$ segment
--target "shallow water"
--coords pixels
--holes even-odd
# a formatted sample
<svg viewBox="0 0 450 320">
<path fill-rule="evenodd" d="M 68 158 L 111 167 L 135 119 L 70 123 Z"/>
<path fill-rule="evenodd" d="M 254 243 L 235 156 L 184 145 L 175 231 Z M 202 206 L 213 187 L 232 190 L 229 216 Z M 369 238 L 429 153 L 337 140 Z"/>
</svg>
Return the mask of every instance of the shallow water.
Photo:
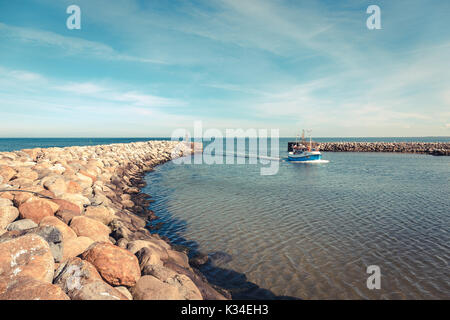
<svg viewBox="0 0 450 320">
<path fill-rule="evenodd" d="M 194 251 L 213 253 L 214 263 L 203 266 L 202 270 L 211 282 L 232 290 L 234 298 L 280 298 L 292 297 L 306 299 L 450 299 L 450 191 L 450 158 L 424 155 L 381 153 L 324 153 L 324 159 L 331 160 L 328 164 L 311 165 L 280 162 L 279 174 L 272 176 L 260 176 L 259 165 L 177 165 L 172 162 L 157 167 L 155 171 L 147 175 L 148 186 L 143 190 L 155 197 L 151 208 L 160 218 L 157 222 L 166 222 L 158 232 L 176 243 L 188 246 Z M 378 265 L 381 269 L 381 290 L 368 290 L 366 284 L 367 276 L 366 269 L 368 265 Z"/>
</svg>

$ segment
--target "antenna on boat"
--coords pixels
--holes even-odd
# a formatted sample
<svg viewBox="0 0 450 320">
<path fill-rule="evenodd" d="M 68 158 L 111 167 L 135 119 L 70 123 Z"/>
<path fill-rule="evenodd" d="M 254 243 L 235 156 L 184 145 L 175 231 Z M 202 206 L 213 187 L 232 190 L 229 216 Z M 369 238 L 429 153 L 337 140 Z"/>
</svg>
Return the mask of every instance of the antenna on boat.
<svg viewBox="0 0 450 320">
<path fill-rule="evenodd" d="M 309 146 L 309 151 L 313 150 L 312 149 L 312 141 L 311 134 L 312 130 L 310 129 L 307 130 L 307 134 L 308 134 L 310 139 Z"/>
</svg>

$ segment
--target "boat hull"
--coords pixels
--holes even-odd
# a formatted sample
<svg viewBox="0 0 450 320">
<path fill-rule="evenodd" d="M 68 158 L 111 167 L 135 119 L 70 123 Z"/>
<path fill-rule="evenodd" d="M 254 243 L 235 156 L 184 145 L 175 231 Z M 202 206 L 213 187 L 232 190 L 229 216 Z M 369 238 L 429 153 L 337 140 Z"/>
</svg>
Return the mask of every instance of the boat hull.
<svg viewBox="0 0 450 320">
<path fill-rule="evenodd" d="M 296 154 L 290 153 L 288 156 L 288 160 L 290 161 L 301 162 L 305 162 L 320 161 L 322 158 L 322 154 L 319 152 L 304 152 L 306 153 Z"/>
</svg>

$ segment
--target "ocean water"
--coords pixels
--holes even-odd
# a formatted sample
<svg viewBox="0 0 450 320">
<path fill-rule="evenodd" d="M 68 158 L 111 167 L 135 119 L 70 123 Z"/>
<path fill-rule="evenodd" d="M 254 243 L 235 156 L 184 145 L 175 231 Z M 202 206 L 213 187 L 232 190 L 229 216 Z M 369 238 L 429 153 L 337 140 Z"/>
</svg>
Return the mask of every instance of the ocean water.
<svg viewBox="0 0 450 320">
<path fill-rule="evenodd" d="M 125 143 L 154 140 L 170 140 L 170 138 L 0 138 L 0 152 L 5 151 L 11 151 L 24 149 L 37 148 L 62 147 L 79 146 L 102 145 L 106 144 Z"/>
<path fill-rule="evenodd" d="M 383 153 L 323 153 L 329 163 L 317 165 L 297 164 L 280 161 L 278 174 L 271 176 L 260 176 L 260 164 L 210 165 L 203 164 L 181 165 L 169 162 L 158 167 L 146 176 L 148 184 L 143 191 L 152 195 L 155 202 L 150 206 L 160 218 L 154 224 L 162 223 L 156 232 L 169 237 L 174 243 L 187 246 L 191 255 L 201 251 L 210 255 L 210 261 L 200 268 L 210 282 L 229 289 L 235 298 L 272 299 L 450 299 L 450 157 L 435 157 L 427 155 Z M 26 148 L 119 143 L 150 140 L 145 138 L 67 138 L 0 139 L 0 152 Z M 319 138 L 315 141 L 435 141 L 450 142 L 450 137 L 424 138 Z M 381 290 L 369 290 L 366 285 L 367 277 L 366 268 L 370 265 L 378 265 L 381 271 Z M 287 142 L 294 139 L 280 139 L 279 158 L 286 157 Z"/>
<path fill-rule="evenodd" d="M 331 161 L 326 164 L 297 164 L 281 161 L 278 173 L 272 176 L 260 176 L 260 165 L 244 164 L 225 165 L 187 164 L 181 165 L 170 162 L 160 166 L 146 177 L 148 184 L 144 191 L 152 195 L 155 202 L 150 206 L 160 218 L 153 225 L 164 222 L 157 232 L 170 238 L 173 242 L 190 248 L 190 255 L 200 252 L 209 254 L 210 262 L 200 268 L 210 282 L 231 290 L 234 298 L 268 299 L 450 299 L 450 157 L 435 157 L 427 155 L 383 153 L 324 153 L 323 158 Z M 371 265 L 378 265 L 381 271 L 381 290 L 369 290 L 366 284 L 368 276 L 366 268 Z M 280 158 L 286 156 L 287 141 L 293 139 L 282 139 L 280 143 Z"/>
</svg>

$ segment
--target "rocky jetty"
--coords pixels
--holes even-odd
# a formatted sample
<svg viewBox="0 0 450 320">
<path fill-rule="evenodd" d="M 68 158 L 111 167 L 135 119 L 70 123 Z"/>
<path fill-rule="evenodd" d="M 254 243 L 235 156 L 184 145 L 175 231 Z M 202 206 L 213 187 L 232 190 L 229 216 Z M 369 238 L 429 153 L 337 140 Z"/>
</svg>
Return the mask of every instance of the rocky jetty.
<svg viewBox="0 0 450 320">
<path fill-rule="evenodd" d="M 450 156 L 450 143 L 436 142 L 334 142 L 318 143 L 314 142 L 312 146 L 322 151 L 331 152 L 386 152 L 409 153 L 413 153 L 428 154 L 438 156 Z M 288 142 L 288 151 L 292 151 L 292 147 L 296 142 Z"/>
<path fill-rule="evenodd" d="M 144 185 L 143 175 L 157 165 L 172 159 L 172 154 L 179 156 L 191 151 L 194 146 L 180 148 L 179 142 L 161 141 L 151 141 L 125 144 L 40 149 L 40 148 L 0 153 L 0 299 L 83 300 L 176 299 L 186 300 L 225 299 L 226 292 L 221 293 L 210 285 L 198 271 L 190 266 L 187 255 L 155 234 L 151 234 L 146 227 L 148 221 L 156 217 L 148 207 L 151 202 L 148 195 L 139 192 Z"/>
</svg>

